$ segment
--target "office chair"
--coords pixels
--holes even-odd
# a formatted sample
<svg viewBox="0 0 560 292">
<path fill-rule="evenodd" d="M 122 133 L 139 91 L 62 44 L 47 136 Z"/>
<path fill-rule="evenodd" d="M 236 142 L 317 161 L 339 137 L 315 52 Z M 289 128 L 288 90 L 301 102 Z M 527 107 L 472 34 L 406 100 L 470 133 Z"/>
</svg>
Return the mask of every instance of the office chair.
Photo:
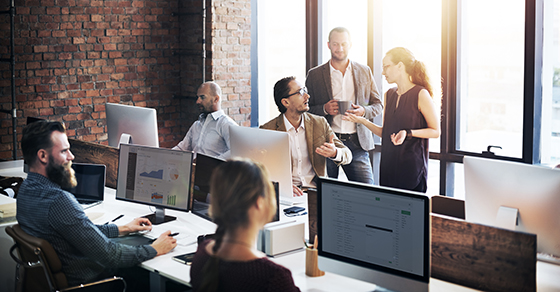
<svg viewBox="0 0 560 292">
<path fill-rule="evenodd" d="M 124 279 L 119 277 L 115 277 L 73 287 L 68 287 L 68 283 L 65 275 L 62 269 L 62 265 L 58 256 L 50 243 L 45 240 L 32 236 L 23 231 L 20 226 L 17 224 L 13 226 L 6 227 L 6 233 L 14 239 L 15 243 L 10 249 L 10 255 L 17 262 L 16 275 L 16 291 L 21 292 L 34 291 L 78 291 L 82 292 L 99 291 L 107 292 L 112 291 L 126 291 L 126 283 Z M 17 249 L 18 257 L 13 253 Z"/>
</svg>

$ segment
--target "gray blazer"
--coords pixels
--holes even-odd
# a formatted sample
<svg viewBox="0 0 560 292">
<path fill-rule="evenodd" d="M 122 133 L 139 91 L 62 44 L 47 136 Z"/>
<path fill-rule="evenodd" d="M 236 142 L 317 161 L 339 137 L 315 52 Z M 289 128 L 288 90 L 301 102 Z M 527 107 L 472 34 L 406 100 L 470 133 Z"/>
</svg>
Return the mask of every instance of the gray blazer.
<svg viewBox="0 0 560 292">
<path fill-rule="evenodd" d="M 371 121 L 382 112 L 383 105 L 372 74 L 370 68 L 350 60 L 353 75 L 356 99 L 356 104 L 363 106 L 365 110 L 365 118 Z M 333 116 L 326 114 L 323 109 L 324 104 L 333 99 L 329 62 L 309 70 L 306 80 L 306 84 L 310 97 L 309 103 L 310 107 L 309 112 L 321 116 L 326 116 L 329 123 L 332 123 Z M 367 151 L 374 149 L 373 133 L 362 124 L 357 124 L 357 132 L 360 144 L 363 149 Z"/>
</svg>

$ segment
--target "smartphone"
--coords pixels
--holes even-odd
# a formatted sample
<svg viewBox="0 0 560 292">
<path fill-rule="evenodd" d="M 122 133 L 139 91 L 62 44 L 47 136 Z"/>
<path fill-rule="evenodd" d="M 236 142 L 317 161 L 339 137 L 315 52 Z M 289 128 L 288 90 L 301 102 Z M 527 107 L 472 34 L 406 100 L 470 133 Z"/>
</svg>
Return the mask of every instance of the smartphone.
<svg viewBox="0 0 560 292">
<path fill-rule="evenodd" d="M 173 259 L 174 260 L 187 265 L 191 265 L 195 252 L 191 252 L 193 253 L 181 254 L 183 255 L 174 256 Z"/>
<path fill-rule="evenodd" d="M 305 208 L 296 206 L 292 206 L 294 207 L 291 207 L 283 209 L 284 213 L 287 214 L 295 214 L 301 212 L 305 210 Z"/>
</svg>

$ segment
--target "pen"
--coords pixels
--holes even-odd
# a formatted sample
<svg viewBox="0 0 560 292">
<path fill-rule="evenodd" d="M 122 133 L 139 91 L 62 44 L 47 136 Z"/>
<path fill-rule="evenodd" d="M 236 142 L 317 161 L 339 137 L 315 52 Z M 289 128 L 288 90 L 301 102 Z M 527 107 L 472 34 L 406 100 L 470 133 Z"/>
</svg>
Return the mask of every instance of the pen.
<svg viewBox="0 0 560 292">
<path fill-rule="evenodd" d="M 104 223 L 105 225 L 110 223 L 110 222 L 114 222 L 119 219 L 123 217 L 125 215 L 122 214 L 118 216 L 114 219 L 112 221 Z"/>
<path fill-rule="evenodd" d="M 111 222 L 115 222 L 116 221 L 124 216 L 123 214 L 120 215 L 116 217 L 116 218 L 111 221 Z"/>
<path fill-rule="evenodd" d="M 179 234 L 178 232 L 174 233 L 171 233 L 169 236 L 173 237 Z"/>
</svg>

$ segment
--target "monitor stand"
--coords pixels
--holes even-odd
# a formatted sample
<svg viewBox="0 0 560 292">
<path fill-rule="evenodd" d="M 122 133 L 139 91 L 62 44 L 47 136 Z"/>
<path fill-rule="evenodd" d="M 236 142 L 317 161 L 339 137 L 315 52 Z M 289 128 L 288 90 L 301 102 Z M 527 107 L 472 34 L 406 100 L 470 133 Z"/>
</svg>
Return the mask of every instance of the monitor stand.
<svg viewBox="0 0 560 292">
<path fill-rule="evenodd" d="M 502 206 L 500 206 L 496 218 L 496 226 L 502 228 L 513 230 L 514 230 L 515 232 L 518 221 L 518 215 L 519 213 L 517 208 L 513 208 Z"/>
<path fill-rule="evenodd" d="M 147 218 L 153 225 L 157 225 L 171 221 L 176 220 L 176 217 L 172 216 L 165 215 L 165 209 L 161 207 L 156 207 L 156 209 L 155 213 L 143 216 L 143 218 Z"/>
</svg>

